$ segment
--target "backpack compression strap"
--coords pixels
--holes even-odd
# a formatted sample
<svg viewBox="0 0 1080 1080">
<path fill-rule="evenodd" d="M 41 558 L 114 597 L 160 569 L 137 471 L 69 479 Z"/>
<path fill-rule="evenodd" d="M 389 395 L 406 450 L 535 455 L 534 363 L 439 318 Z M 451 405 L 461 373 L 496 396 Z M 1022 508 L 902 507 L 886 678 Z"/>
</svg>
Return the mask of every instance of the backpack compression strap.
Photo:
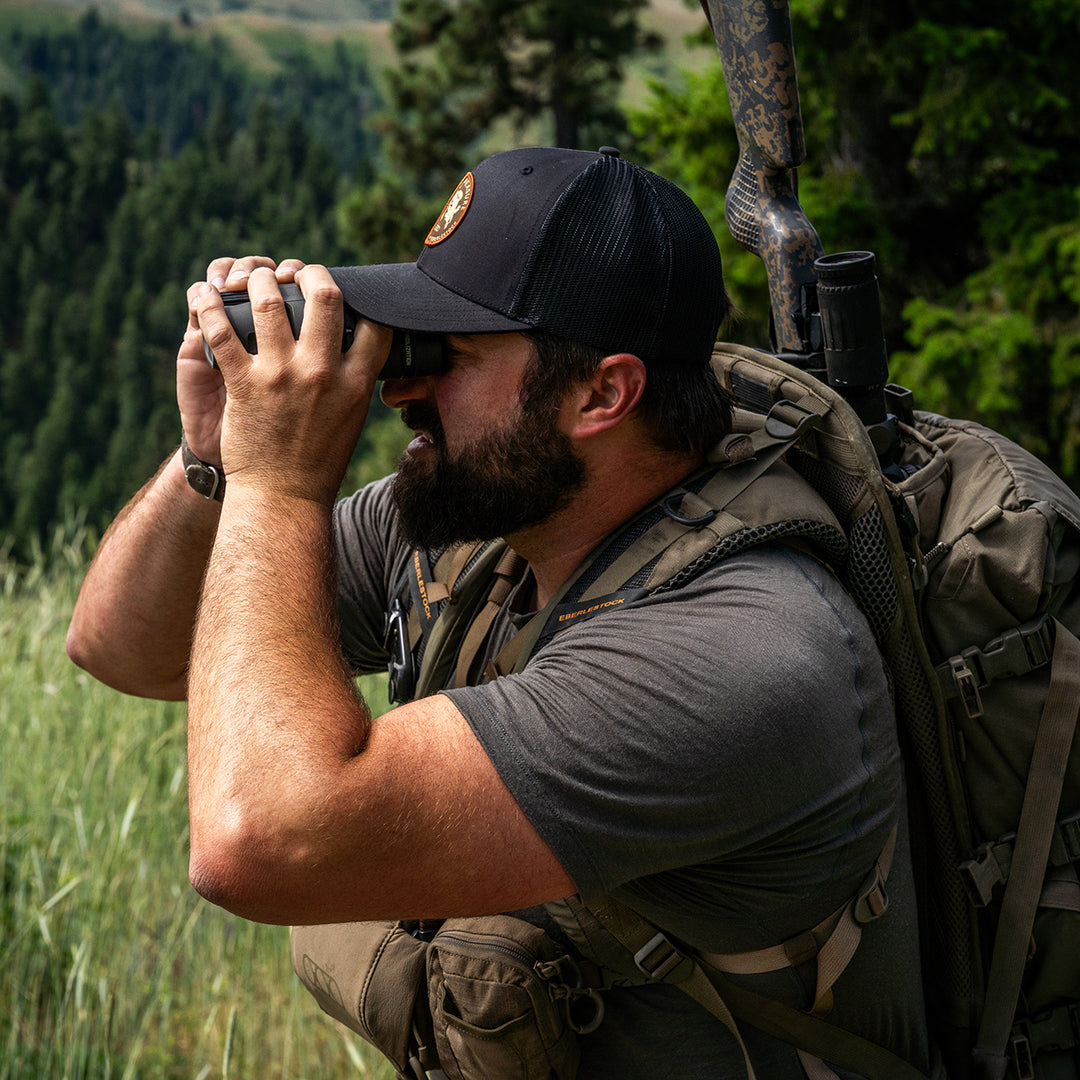
<svg viewBox="0 0 1080 1080">
<path fill-rule="evenodd" d="M 826 1061 L 874 1080 L 927 1080 L 920 1071 L 887 1049 L 823 1019 L 831 1007 L 831 987 L 850 961 L 860 941 L 863 926 L 885 912 L 885 880 L 891 867 L 897 832 L 894 826 L 872 870 L 855 896 L 811 930 L 770 948 L 737 954 L 694 954 L 675 945 L 662 931 L 631 909 L 607 896 L 586 905 L 576 896 L 546 907 L 584 954 L 614 974 L 613 984 L 663 982 L 677 986 L 724 1023 L 741 1047 L 749 1080 L 756 1076 L 738 1026 L 739 1020 L 795 1047 L 809 1080 L 837 1080 Z M 802 1011 L 731 982 L 725 974 L 759 974 L 801 964 L 816 958 L 818 967 L 816 999 L 810 1011 Z"/>
<path fill-rule="evenodd" d="M 1055 642 L 1051 668 L 1051 680 L 1036 735 L 1007 886 L 1002 901 L 980 1027 L 972 1057 L 976 1077 L 997 1080 L 1004 1077 L 1008 1063 L 1007 1050 L 1032 931 L 1047 866 L 1065 773 L 1080 711 L 1080 641 L 1061 624 L 1055 621 Z"/>
</svg>

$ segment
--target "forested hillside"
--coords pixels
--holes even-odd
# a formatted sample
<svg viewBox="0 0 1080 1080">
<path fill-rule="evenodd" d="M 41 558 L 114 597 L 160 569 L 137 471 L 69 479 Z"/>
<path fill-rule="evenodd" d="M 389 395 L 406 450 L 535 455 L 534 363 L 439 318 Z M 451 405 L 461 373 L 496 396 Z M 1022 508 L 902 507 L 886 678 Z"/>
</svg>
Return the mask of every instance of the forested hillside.
<svg viewBox="0 0 1080 1080">
<path fill-rule="evenodd" d="M 191 141 L 220 102 L 228 102 L 235 118 L 243 120 L 264 103 L 278 118 L 300 117 L 307 132 L 330 147 L 340 167 L 350 171 L 367 158 L 371 140 L 363 120 L 376 99 L 366 58 L 340 39 L 318 60 L 300 38 L 291 46 L 279 45 L 274 72 L 259 75 L 243 63 L 222 37 L 212 34 L 182 35 L 191 19 L 126 27 L 105 20 L 92 8 L 68 26 L 61 20 L 36 28 L 17 19 L 0 26 L 0 63 L 21 79 L 38 75 L 50 88 L 56 122 L 64 127 L 81 125 L 93 112 L 114 108 L 126 115 L 135 133 L 147 132 L 146 152 L 169 157 Z"/>
<path fill-rule="evenodd" d="M 256 250 L 334 264 L 355 259 L 339 242 L 335 208 L 349 176 L 345 168 L 364 153 L 362 114 L 371 95 L 365 69 L 355 56 L 327 74 L 301 62 L 288 94 L 246 71 L 218 45 L 180 44 L 168 30 L 130 35 L 88 13 L 75 28 L 54 34 L 9 32 L 0 49 L 7 66 L 30 72 L 21 93 L 0 94 L 0 527 L 21 555 L 50 523 L 79 512 L 100 528 L 180 437 L 172 389 L 172 360 L 184 324 L 184 284 L 199 277 L 212 254 Z"/>
</svg>

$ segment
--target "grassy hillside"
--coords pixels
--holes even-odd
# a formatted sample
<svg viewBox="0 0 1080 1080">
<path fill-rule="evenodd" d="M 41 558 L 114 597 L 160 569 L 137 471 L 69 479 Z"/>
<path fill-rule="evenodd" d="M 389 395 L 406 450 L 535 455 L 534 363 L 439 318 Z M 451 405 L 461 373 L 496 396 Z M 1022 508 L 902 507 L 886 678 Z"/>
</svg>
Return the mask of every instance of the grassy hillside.
<svg viewBox="0 0 1080 1080">
<path fill-rule="evenodd" d="M 333 1080 L 349 1077 L 389 1078 L 390 1073 L 367 1047 L 324 1016 L 291 973 L 287 930 L 246 923 L 202 901 L 186 883 L 187 845 L 184 711 L 181 706 L 129 699 L 94 682 L 65 658 L 64 636 L 87 551 L 86 536 L 60 533 L 49 555 L 55 569 L 18 571 L 0 561 L 0 890 L 0 1080 L 104 1080 L 108 1078 Z"/>
</svg>

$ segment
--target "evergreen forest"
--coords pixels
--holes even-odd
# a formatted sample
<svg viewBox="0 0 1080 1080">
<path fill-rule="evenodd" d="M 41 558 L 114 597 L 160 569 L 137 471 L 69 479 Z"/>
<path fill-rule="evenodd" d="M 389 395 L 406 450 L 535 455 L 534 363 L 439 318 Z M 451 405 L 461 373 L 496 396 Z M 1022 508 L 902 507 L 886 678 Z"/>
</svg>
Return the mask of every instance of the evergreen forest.
<svg viewBox="0 0 1080 1080">
<path fill-rule="evenodd" d="M 27 558 L 55 523 L 76 518 L 98 531 L 179 440 L 171 364 L 184 322 L 184 289 L 216 254 L 255 251 L 335 264 L 411 257 L 458 174 L 483 153 L 525 141 L 608 143 L 687 188 L 713 224 L 723 249 L 729 288 L 741 314 L 727 336 L 767 346 L 767 293 L 760 261 L 735 247 L 723 225 L 723 195 L 738 153 L 718 60 L 706 34 L 675 44 L 686 65 L 650 61 L 664 44 L 644 0 L 573 6 L 551 0 L 526 5 L 487 0 L 399 0 L 390 32 L 393 49 L 373 56 L 341 42 L 308 47 L 301 32 L 279 36 L 273 72 L 249 64 L 220 36 L 194 32 L 187 12 L 170 22 L 122 24 L 95 10 L 30 19 L 0 4 L 0 537 L 0 553 Z M 828 250 L 868 249 L 877 252 L 893 378 L 916 391 L 918 406 L 979 419 L 1005 431 L 1080 486 L 1080 104 L 1070 61 L 1080 50 L 1080 29 L 1072 0 L 1042 0 L 1021 10 L 1000 0 L 957 0 L 946 15 L 925 0 L 896 4 L 791 0 L 808 155 L 800 174 L 800 198 Z M 623 93 L 629 74 L 649 88 L 629 102 Z"/>
</svg>

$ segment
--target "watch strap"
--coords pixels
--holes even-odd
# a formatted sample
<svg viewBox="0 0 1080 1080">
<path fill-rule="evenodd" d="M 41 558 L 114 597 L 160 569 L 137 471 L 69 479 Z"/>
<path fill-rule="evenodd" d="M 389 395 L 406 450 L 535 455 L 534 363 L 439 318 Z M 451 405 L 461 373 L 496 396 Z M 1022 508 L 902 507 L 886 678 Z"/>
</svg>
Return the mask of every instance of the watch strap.
<svg viewBox="0 0 1080 1080">
<path fill-rule="evenodd" d="M 187 481 L 190 487 L 208 500 L 223 501 L 226 480 L 221 465 L 213 465 L 202 460 L 196 456 L 187 443 L 186 434 L 182 434 L 181 443 L 181 455 Z"/>
</svg>

